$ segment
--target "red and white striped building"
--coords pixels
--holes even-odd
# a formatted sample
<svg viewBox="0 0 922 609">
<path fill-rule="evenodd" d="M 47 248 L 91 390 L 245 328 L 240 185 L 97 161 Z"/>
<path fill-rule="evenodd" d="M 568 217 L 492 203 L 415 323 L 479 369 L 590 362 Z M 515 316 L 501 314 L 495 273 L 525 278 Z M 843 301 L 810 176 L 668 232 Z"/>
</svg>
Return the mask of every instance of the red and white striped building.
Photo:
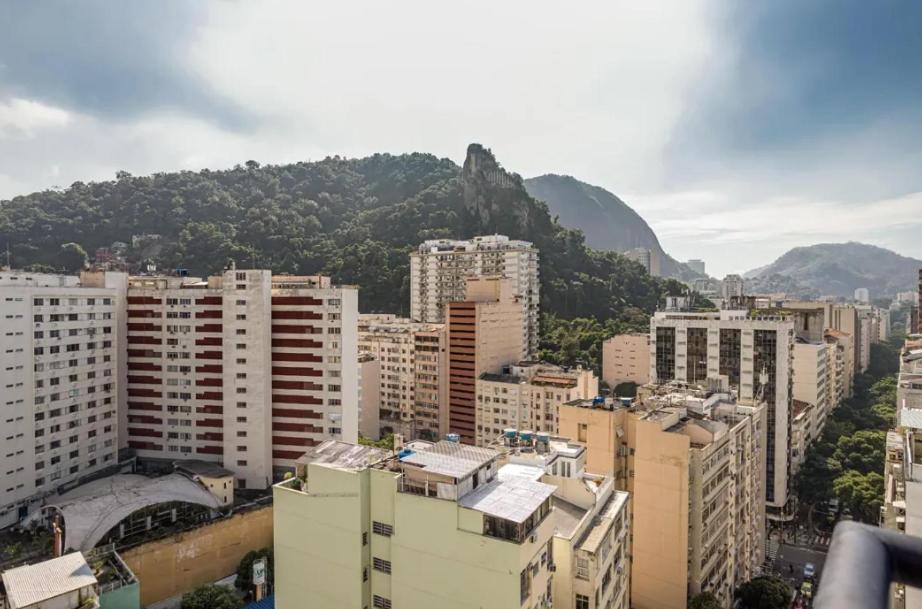
<svg viewBox="0 0 922 609">
<path fill-rule="evenodd" d="M 130 277 L 127 300 L 127 443 L 143 459 L 201 459 L 215 462 L 236 473 L 238 487 L 265 488 L 310 447 L 330 438 L 355 443 L 358 435 L 357 288 L 331 285 L 329 277 L 274 275 L 268 270 L 230 270 L 204 280 L 186 277 Z"/>
</svg>

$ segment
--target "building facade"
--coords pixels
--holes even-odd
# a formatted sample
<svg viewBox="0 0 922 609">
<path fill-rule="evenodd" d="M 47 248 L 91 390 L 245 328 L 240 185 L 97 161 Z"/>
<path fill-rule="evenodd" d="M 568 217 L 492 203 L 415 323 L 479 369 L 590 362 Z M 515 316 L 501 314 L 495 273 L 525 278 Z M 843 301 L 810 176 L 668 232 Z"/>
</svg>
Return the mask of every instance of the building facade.
<svg viewBox="0 0 922 609">
<path fill-rule="evenodd" d="M 123 310 L 127 281 L 126 274 L 86 275 L 82 278 L 5 270 L 0 275 L 0 319 L 2 323 L 2 348 L 0 352 L 0 407 L 3 413 L 0 446 L 3 466 L 0 476 L 0 528 L 14 524 L 38 506 L 43 497 L 118 464 L 119 436 L 119 409 L 123 393 L 125 322 Z"/>
<path fill-rule="evenodd" d="M 741 404 L 754 405 L 766 403 L 765 425 L 767 429 L 765 490 L 767 504 L 773 517 L 786 517 L 790 471 L 790 449 L 792 385 L 792 350 L 794 342 L 794 322 L 789 318 L 778 315 L 751 315 L 747 312 L 726 310 L 718 313 L 681 313 L 657 312 L 651 320 L 651 381 L 657 383 L 675 381 L 696 385 L 719 379 L 727 386 L 736 390 Z"/>
<path fill-rule="evenodd" d="M 650 360 L 649 334 L 642 333 L 616 335 L 604 341 L 602 347 L 602 379 L 613 391 L 620 383 L 634 383 L 638 385 L 643 385 L 649 382 Z"/>
<path fill-rule="evenodd" d="M 382 450 L 330 441 L 310 450 L 299 463 L 296 478 L 274 486 L 274 535 L 276 606 L 282 609 L 309 607 L 429 608 L 436 607 L 497 609 L 548 606 L 553 596 L 553 540 L 555 525 L 551 507 L 555 486 L 522 476 L 500 474 L 497 451 L 443 441 L 433 444 L 421 440 L 409 443 L 399 457 Z"/>
<path fill-rule="evenodd" d="M 469 240 L 433 240 L 424 242 L 410 256 L 411 288 L 411 318 L 416 321 L 434 323 L 446 323 L 446 303 L 466 301 L 467 279 L 471 277 L 501 277 L 509 281 L 510 287 L 521 308 L 523 351 L 519 359 L 525 359 L 537 353 L 540 293 L 539 284 L 539 262 L 537 249 L 529 242 L 513 240 L 501 235 L 475 237 Z"/>
<path fill-rule="evenodd" d="M 448 416 L 448 427 L 450 432 L 459 434 L 463 442 L 474 445 L 477 439 L 476 428 L 477 423 L 476 392 L 477 379 L 484 373 L 501 373 L 504 367 L 520 360 L 523 336 L 518 330 L 521 326 L 522 310 L 519 304 L 509 293 L 509 285 L 506 280 L 488 279 L 468 279 L 468 300 L 461 302 L 450 302 L 447 306 L 449 411 Z"/>
<path fill-rule="evenodd" d="M 809 443 L 817 438 L 825 425 L 826 418 L 833 407 L 831 395 L 833 390 L 831 386 L 830 378 L 828 345 L 824 342 L 818 343 L 809 343 L 795 342 L 793 349 L 793 399 L 801 401 L 811 405 L 814 413 L 810 430 Z"/>
<path fill-rule="evenodd" d="M 408 438 L 435 439 L 447 433 L 448 393 L 447 372 L 448 354 L 446 325 L 416 322 L 391 315 L 359 315 L 359 352 L 373 355 L 380 363 L 379 422 L 383 433 L 399 433 Z"/>
<path fill-rule="evenodd" d="M 358 390 L 357 289 L 332 285 L 328 277 L 272 275 L 270 271 L 230 269 L 205 281 L 186 277 L 131 277 L 128 284 L 128 445 L 136 450 L 139 457 L 150 461 L 195 458 L 219 463 L 236 475 L 238 488 L 265 488 L 310 447 L 328 438 L 358 439 Z"/>
<path fill-rule="evenodd" d="M 557 412 L 561 404 L 577 399 L 587 399 L 598 395 L 598 380 L 590 369 L 566 370 L 560 367 L 539 362 L 520 362 L 506 368 L 500 373 L 482 373 L 476 381 L 476 445 L 481 446 L 489 445 L 507 429 L 529 430 L 557 434 Z"/>
</svg>

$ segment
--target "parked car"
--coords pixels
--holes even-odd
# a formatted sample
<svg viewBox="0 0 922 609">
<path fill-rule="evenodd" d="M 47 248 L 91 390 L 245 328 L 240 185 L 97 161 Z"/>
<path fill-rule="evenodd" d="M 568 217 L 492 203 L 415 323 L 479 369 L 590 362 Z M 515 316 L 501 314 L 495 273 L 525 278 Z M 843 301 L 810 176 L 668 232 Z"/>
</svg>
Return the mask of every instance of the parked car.
<svg viewBox="0 0 922 609">
<path fill-rule="evenodd" d="M 803 573 L 805 578 L 809 579 L 813 579 L 816 574 L 816 569 L 814 563 L 808 562 L 804 567 Z"/>
</svg>

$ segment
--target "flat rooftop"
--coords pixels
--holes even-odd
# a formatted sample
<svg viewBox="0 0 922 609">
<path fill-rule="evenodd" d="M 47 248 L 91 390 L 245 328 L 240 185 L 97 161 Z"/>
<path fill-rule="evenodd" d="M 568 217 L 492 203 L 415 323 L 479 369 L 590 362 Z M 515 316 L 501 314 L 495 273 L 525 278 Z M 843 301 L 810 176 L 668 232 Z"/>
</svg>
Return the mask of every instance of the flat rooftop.
<svg viewBox="0 0 922 609">
<path fill-rule="evenodd" d="M 310 449 L 295 462 L 299 465 L 320 464 L 330 467 L 347 470 L 360 470 L 391 456 L 391 452 L 387 450 L 369 446 L 348 443 L 335 440 L 327 440 Z"/>
<path fill-rule="evenodd" d="M 521 524 L 538 509 L 556 490 L 555 486 L 535 481 L 522 477 L 513 476 L 504 480 L 496 479 L 467 494 L 458 501 L 461 506 L 499 518 Z"/>
<path fill-rule="evenodd" d="M 400 458 L 402 464 L 416 467 L 424 471 L 455 478 L 461 480 L 500 456 L 498 452 L 491 449 L 478 447 L 442 440 L 421 451 Z"/>
<path fill-rule="evenodd" d="M 614 491 L 600 512 L 592 527 L 588 529 L 585 535 L 578 545 L 579 549 L 595 554 L 599 546 L 607 534 L 609 528 L 619 512 L 623 507 L 627 500 L 629 493 L 622 491 Z"/>
</svg>

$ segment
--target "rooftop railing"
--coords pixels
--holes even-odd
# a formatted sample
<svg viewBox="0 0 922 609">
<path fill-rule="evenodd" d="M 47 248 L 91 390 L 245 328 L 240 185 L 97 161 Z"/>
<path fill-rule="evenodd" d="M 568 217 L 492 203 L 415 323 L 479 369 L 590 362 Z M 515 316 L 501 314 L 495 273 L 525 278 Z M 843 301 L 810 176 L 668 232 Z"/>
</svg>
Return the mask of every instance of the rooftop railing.
<svg viewBox="0 0 922 609">
<path fill-rule="evenodd" d="M 823 571 L 818 594 L 814 604 L 815 609 L 888 609 L 890 584 L 898 583 L 917 588 L 922 587 L 922 538 L 909 536 L 893 531 L 851 522 L 841 522 L 835 529 Z"/>
</svg>

